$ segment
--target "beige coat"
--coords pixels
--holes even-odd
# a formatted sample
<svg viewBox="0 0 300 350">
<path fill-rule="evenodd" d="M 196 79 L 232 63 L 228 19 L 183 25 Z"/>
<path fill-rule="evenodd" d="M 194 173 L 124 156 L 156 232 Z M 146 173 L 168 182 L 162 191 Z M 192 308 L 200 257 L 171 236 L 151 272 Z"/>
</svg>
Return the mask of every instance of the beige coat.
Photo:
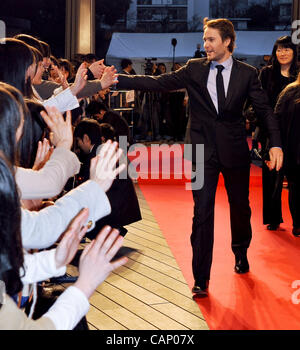
<svg viewBox="0 0 300 350">
<path fill-rule="evenodd" d="M 5 294 L 4 299 L 4 303 L 0 309 L 0 330 L 55 330 L 54 324 L 49 318 L 45 317 L 41 317 L 40 319 L 36 320 L 29 319 L 25 313 L 20 309 L 17 306 L 13 300 L 9 296 Z"/>
</svg>

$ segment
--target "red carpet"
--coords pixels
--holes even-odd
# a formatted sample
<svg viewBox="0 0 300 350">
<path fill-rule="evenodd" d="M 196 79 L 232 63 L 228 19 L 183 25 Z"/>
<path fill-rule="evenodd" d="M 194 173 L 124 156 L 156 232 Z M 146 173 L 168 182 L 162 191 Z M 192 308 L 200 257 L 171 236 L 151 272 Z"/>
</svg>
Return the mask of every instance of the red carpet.
<svg viewBox="0 0 300 350">
<path fill-rule="evenodd" d="M 226 192 L 221 180 L 218 187 L 215 212 L 215 239 L 213 263 L 209 291 L 209 297 L 197 301 L 210 329 L 217 330 L 284 330 L 300 328 L 300 272 L 298 268 L 300 242 L 300 238 L 293 237 L 291 233 L 292 225 L 287 203 L 287 190 L 283 190 L 283 216 L 285 222 L 277 232 L 268 231 L 262 223 L 262 195 L 259 183 L 260 169 L 252 166 L 251 175 L 250 202 L 252 213 L 252 222 L 253 238 L 248 254 L 250 265 L 250 273 L 243 275 L 238 275 L 233 272 L 234 259 L 230 246 L 230 233 L 229 210 Z M 182 184 L 167 185 L 161 182 L 157 186 L 153 180 L 148 184 L 144 181 L 139 185 L 167 240 L 170 247 L 190 287 L 194 284 L 191 268 L 191 256 L 190 237 L 192 222 L 193 203 L 191 191 L 186 191 Z"/>
</svg>

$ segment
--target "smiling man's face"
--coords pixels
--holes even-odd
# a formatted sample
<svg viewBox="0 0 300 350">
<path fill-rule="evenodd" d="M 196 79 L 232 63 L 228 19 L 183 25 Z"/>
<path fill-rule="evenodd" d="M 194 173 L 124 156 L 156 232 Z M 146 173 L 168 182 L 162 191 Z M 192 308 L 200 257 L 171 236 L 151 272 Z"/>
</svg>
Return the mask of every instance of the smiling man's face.
<svg viewBox="0 0 300 350">
<path fill-rule="evenodd" d="M 223 41 L 221 36 L 219 30 L 213 28 L 207 27 L 204 31 L 203 42 L 204 40 L 204 48 L 207 54 L 207 58 L 211 61 L 216 61 L 219 63 L 221 63 L 227 60 L 231 54 L 228 48 L 229 44 L 230 44 L 231 40 L 230 38 L 226 39 Z"/>
</svg>

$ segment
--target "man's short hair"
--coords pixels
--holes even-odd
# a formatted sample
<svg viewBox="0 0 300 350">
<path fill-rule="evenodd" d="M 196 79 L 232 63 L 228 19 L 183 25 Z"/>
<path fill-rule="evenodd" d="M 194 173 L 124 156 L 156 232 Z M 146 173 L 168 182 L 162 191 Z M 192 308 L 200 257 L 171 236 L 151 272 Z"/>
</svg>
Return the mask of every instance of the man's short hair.
<svg viewBox="0 0 300 350">
<path fill-rule="evenodd" d="M 93 145 L 97 143 L 101 142 L 101 136 L 102 136 L 100 124 L 95 120 L 86 118 L 83 118 L 78 124 L 75 128 L 74 133 L 74 138 L 78 137 L 78 138 L 82 139 L 85 134 L 90 138 L 91 142 Z"/>
<path fill-rule="evenodd" d="M 96 55 L 92 53 L 89 53 L 85 55 L 84 60 L 89 63 L 94 63 L 92 62 L 97 61 L 97 57 Z"/>
<path fill-rule="evenodd" d="M 89 116 L 93 116 L 100 113 L 102 111 L 100 110 L 108 111 L 108 110 L 107 106 L 103 103 L 98 101 L 91 101 L 87 107 L 86 108 L 86 114 Z"/>
<path fill-rule="evenodd" d="M 102 136 L 104 139 L 106 143 L 107 140 L 111 140 L 114 141 L 115 139 L 115 130 L 113 126 L 111 124 L 107 123 L 102 123 L 100 124 Z"/>
<path fill-rule="evenodd" d="M 131 60 L 129 59 L 122 59 L 121 64 L 121 68 L 124 69 L 133 64 Z"/>
<path fill-rule="evenodd" d="M 208 20 L 208 18 L 205 18 L 203 22 L 204 24 L 203 28 L 204 30 L 209 27 L 210 28 L 217 29 L 219 32 L 221 36 L 223 43 L 228 37 L 231 41 L 228 47 L 228 48 L 231 53 L 234 51 L 236 36 L 233 24 L 230 20 L 224 18 L 218 19 Z"/>
</svg>

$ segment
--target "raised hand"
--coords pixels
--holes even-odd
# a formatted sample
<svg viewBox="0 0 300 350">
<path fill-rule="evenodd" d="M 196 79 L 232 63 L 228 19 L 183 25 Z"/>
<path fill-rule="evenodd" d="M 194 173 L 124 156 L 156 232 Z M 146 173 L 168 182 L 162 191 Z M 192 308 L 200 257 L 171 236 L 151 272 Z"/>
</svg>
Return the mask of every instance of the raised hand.
<svg viewBox="0 0 300 350">
<path fill-rule="evenodd" d="M 67 110 L 66 117 L 65 121 L 63 116 L 56 107 L 46 107 L 47 113 L 44 111 L 41 112 L 41 115 L 46 123 L 50 130 L 50 140 L 53 145 L 57 147 L 63 147 L 69 149 L 71 149 L 73 142 L 73 134 L 71 120 L 71 112 Z"/>
<path fill-rule="evenodd" d="M 56 267 L 59 268 L 65 266 L 71 262 L 75 255 L 78 249 L 79 244 L 81 240 L 84 236 L 87 230 L 87 226 L 85 224 L 88 218 L 89 210 L 85 208 L 74 218 L 67 229 L 63 235 L 63 237 L 60 242 L 56 249 L 55 253 L 55 257 Z"/>
<path fill-rule="evenodd" d="M 100 79 L 101 83 L 102 89 L 105 89 L 109 87 L 114 84 L 118 83 L 117 77 L 118 77 L 117 71 L 114 66 L 109 66 L 111 67 L 106 67 L 102 76 L 101 81 Z"/>
<path fill-rule="evenodd" d="M 79 276 L 74 286 L 80 289 L 85 294 L 87 298 L 90 298 L 94 291 L 108 276 L 112 271 L 125 264 L 129 260 L 125 257 L 122 257 L 112 262 L 111 260 L 122 246 L 124 238 L 119 235 L 119 231 L 108 226 L 105 226 L 98 235 L 96 239 L 91 242 L 84 250 L 81 256 L 79 264 Z"/>
<path fill-rule="evenodd" d="M 62 86 L 64 90 L 68 88 L 69 86 L 69 84 L 65 76 L 62 72 L 56 65 L 52 65 L 53 69 L 57 75 L 57 79 L 56 77 L 55 81 Z"/>
<path fill-rule="evenodd" d="M 51 155 L 53 150 L 50 146 L 50 145 L 49 141 L 45 138 L 43 140 L 38 142 L 38 147 L 34 164 L 32 168 L 34 170 L 38 170 L 42 168 L 49 159 Z"/>
<path fill-rule="evenodd" d="M 102 76 L 106 67 L 103 62 L 104 62 L 104 59 L 97 61 L 90 65 L 89 68 L 89 69 L 93 74 L 96 79 L 101 79 Z"/>
<path fill-rule="evenodd" d="M 99 155 L 95 157 L 91 160 L 90 171 L 90 179 L 98 183 L 101 188 L 106 192 L 111 186 L 116 176 L 124 170 L 126 166 L 125 164 L 122 164 L 117 167 L 116 166 L 123 152 L 118 146 L 118 142 L 112 142 L 109 140 L 104 144 L 102 146 Z"/>
<path fill-rule="evenodd" d="M 75 79 L 75 81 L 70 88 L 71 91 L 74 96 L 75 96 L 83 89 L 86 84 L 87 78 L 87 72 L 86 63 L 82 63 L 78 69 Z"/>
</svg>

